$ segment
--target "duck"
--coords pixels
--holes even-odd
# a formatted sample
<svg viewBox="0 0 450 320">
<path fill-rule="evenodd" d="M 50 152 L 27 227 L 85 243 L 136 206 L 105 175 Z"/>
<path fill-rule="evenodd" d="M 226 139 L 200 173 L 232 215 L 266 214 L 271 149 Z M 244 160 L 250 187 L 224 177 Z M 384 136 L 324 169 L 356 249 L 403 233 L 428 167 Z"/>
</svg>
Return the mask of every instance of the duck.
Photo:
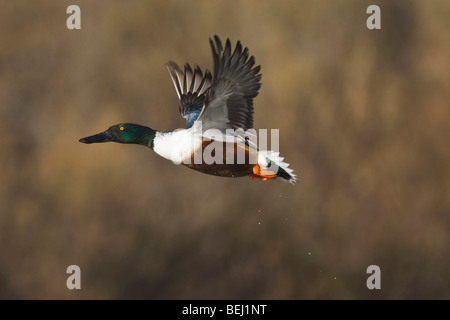
<svg viewBox="0 0 450 320">
<path fill-rule="evenodd" d="M 202 173 L 223 177 L 248 177 L 255 180 L 266 181 L 278 178 L 292 184 L 298 181 L 297 177 L 278 151 L 259 149 L 256 131 L 253 127 L 254 99 L 258 94 L 261 84 L 261 65 L 255 66 L 255 57 L 249 55 L 249 49 L 243 46 L 239 40 L 232 50 L 231 40 L 227 38 L 224 47 L 220 38 L 216 35 L 209 39 L 213 60 L 213 73 L 206 69 L 204 73 L 199 66 L 191 67 L 187 62 L 183 70 L 173 61 L 166 62 L 166 66 L 179 99 L 179 112 L 186 121 L 186 127 L 170 131 L 159 131 L 146 126 L 133 123 L 120 123 L 112 126 L 104 131 L 78 140 L 86 144 L 109 142 L 142 145 L 151 149 L 162 157 Z"/>
</svg>

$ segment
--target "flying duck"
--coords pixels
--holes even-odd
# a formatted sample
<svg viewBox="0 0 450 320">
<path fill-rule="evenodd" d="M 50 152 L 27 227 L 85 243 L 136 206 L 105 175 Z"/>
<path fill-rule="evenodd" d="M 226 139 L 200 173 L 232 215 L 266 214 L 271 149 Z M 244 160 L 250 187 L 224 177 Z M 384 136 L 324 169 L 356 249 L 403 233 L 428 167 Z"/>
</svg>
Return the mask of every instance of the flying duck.
<svg viewBox="0 0 450 320">
<path fill-rule="evenodd" d="M 256 139 L 256 133 L 253 127 L 253 99 L 257 96 L 261 81 L 260 66 L 254 66 L 255 58 L 249 55 L 248 47 L 243 49 L 239 40 L 233 51 L 228 38 L 224 46 L 217 35 L 214 40 L 210 39 L 214 68 L 213 74 L 207 69 L 204 74 L 199 67 L 192 69 L 190 65 L 186 64 L 183 72 L 174 61 L 169 61 L 166 65 L 180 101 L 179 107 L 180 115 L 186 119 L 186 128 L 167 132 L 162 132 L 149 127 L 131 123 L 122 123 L 112 126 L 103 132 L 78 140 L 87 144 L 105 142 L 114 142 L 130 144 L 138 144 L 148 147 L 164 158 L 203 173 L 224 177 L 239 177 L 248 176 L 253 179 L 264 181 L 278 178 L 291 183 L 297 182 L 296 176 L 280 156 L 278 152 L 267 150 L 259 150 Z"/>
</svg>

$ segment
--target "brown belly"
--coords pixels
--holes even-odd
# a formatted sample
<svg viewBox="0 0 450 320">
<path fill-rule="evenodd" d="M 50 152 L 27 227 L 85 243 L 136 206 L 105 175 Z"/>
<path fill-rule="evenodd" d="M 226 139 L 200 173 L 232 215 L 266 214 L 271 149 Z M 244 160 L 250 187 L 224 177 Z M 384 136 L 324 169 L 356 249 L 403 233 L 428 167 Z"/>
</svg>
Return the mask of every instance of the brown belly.
<svg viewBox="0 0 450 320">
<path fill-rule="evenodd" d="M 257 151 L 241 144 L 231 143 L 223 143 L 215 141 L 213 146 L 211 140 L 204 140 L 201 148 L 192 153 L 190 163 L 182 163 L 186 166 L 192 169 L 203 173 L 225 177 L 238 177 L 253 175 L 253 168 L 257 162 Z M 214 162 L 210 163 L 213 158 Z M 201 152 L 201 156 L 197 154 Z M 223 151 L 218 151 L 219 148 Z"/>
</svg>

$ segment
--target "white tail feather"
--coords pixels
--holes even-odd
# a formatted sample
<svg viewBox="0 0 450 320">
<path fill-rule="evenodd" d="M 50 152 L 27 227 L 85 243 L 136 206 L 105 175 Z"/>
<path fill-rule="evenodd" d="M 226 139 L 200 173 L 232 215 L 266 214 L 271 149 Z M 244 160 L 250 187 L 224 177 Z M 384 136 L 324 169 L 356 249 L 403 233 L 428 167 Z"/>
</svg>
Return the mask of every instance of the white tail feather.
<svg viewBox="0 0 450 320">
<path fill-rule="evenodd" d="M 277 174 L 283 180 L 289 182 L 293 184 L 298 181 L 298 180 L 292 169 L 288 168 L 289 164 L 283 161 L 285 157 L 280 157 L 279 152 L 268 150 L 270 151 L 258 151 L 258 164 L 265 170 L 269 170 Z M 279 171 L 280 167 L 288 176 L 288 177 L 281 176 Z"/>
</svg>

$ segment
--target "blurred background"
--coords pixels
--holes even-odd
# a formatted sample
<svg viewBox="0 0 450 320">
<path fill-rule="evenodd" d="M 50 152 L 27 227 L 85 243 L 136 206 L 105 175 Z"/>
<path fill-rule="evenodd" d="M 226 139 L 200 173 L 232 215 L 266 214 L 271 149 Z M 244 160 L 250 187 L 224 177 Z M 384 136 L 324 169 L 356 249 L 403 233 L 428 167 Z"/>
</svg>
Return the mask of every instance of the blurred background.
<svg viewBox="0 0 450 320">
<path fill-rule="evenodd" d="M 446 1 L 363 1 L 359 0 L 299 1 L 85 1 L 0 1 L 0 299 L 450 299 L 450 149 L 448 143 L 450 136 L 450 3 Z M 161 130 L 172 130 L 186 125 L 178 112 L 178 99 L 164 64 L 170 60 L 213 68 L 208 38 L 215 34 L 241 41 L 262 66 L 262 87 L 255 101 L 255 128 L 280 129 L 280 151 L 301 179 L 295 186 L 278 181 L 264 182 L 208 176 L 171 163 L 142 146 L 113 144 L 84 145 L 78 139 L 104 130 L 119 122 L 135 122 Z M 373 3 L 381 6 L 381 30 L 366 29 L 366 8 Z M 81 290 L 66 289 L 66 268 L 73 263 L 81 268 Z M 67 7 L 73 3 L 81 7 L 81 30 L 66 29 Z M 368 290 L 366 268 L 373 263 L 381 268 L 381 290 Z"/>
</svg>

